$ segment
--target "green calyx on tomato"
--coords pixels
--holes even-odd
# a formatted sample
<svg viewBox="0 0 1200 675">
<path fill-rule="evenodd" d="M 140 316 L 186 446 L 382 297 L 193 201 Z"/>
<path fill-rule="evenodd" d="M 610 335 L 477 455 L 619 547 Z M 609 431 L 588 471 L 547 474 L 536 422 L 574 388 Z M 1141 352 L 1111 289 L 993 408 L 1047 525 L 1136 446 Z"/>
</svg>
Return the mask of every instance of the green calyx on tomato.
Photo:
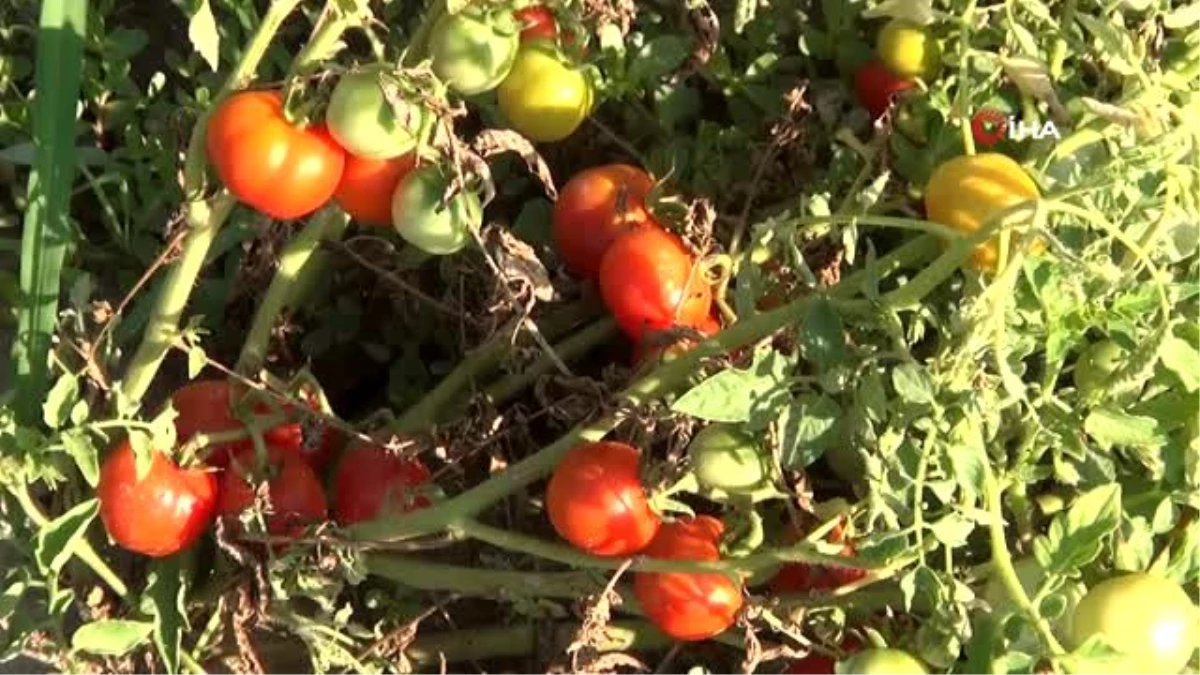
<svg viewBox="0 0 1200 675">
<path fill-rule="evenodd" d="M 576 130 L 590 112 L 594 96 L 592 82 L 585 71 L 569 61 L 562 52 L 547 41 L 537 41 L 521 46 L 510 71 L 498 87 L 497 94 L 499 107 L 511 126 L 523 135 L 536 142 L 554 142 L 564 139 Z"/>
<path fill-rule="evenodd" d="M 1186 665 L 1197 648 L 1198 624 L 1197 608 L 1188 594 L 1178 585 L 1163 577 L 1147 573 L 1130 573 L 1108 579 L 1092 587 L 1075 608 L 1071 622 L 1071 642 L 1076 648 L 1095 635 L 1100 635 L 1106 643 L 1124 656 L 1098 664 L 1088 663 L 1094 673 L 1097 664 L 1103 672 L 1120 673 L 1179 673 Z"/>
<path fill-rule="evenodd" d="M 385 93 L 380 73 L 360 72 L 342 76 L 331 95 L 325 117 L 330 133 L 339 144 L 353 155 L 366 159 L 390 159 L 411 151 L 417 144 L 426 115 L 424 109 L 417 105 L 405 102 L 397 106 L 390 101 Z"/>
<path fill-rule="evenodd" d="M 494 89 L 508 74 L 516 57 L 520 41 L 520 26 L 510 13 L 501 12 L 482 13 L 466 9 L 453 14 L 445 14 L 436 21 L 430 33 L 429 46 L 434 74 L 454 90 L 464 95 L 475 95 Z"/>
<path fill-rule="evenodd" d="M 716 423 L 704 428 L 693 438 L 687 450 L 692 469 L 702 487 L 719 490 L 736 495 L 749 494 L 771 483 L 769 468 L 761 449 L 753 439 L 734 425 Z"/>
<path fill-rule="evenodd" d="M 1082 353 L 1076 362 L 1073 373 L 1073 382 L 1081 395 L 1088 397 L 1103 388 L 1113 374 L 1121 365 L 1127 355 L 1126 350 L 1112 340 L 1106 339 L 1089 345 Z"/>
<path fill-rule="evenodd" d="M 924 664 L 906 651 L 893 648 L 869 648 L 855 653 L 840 662 L 838 671 L 863 675 L 925 675 L 928 671 Z"/>
<path fill-rule="evenodd" d="M 895 18 L 888 22 L 880 32 L 877 42 L 877 52 L 880 59 L 892 73 L 901 78 L 921 77 L 927 80 L 933 78 L 940 70 L 942 53 L 940 45 L 925 27 L 904 19 Z"/>
<path fill-rule="evenodd" d="M 451 179 L 436 165 L 428 165 L 413 170 L 397 186 L 391 201 L 393 227 L 408 243 L 429 254 L 446 255 L 460 251 L 472 238 L 472 233 L 482 225 L 482 208 L 478 195 L 468 190 L 459 191 L 442 206 L 443 197 Z"/>
</svg>

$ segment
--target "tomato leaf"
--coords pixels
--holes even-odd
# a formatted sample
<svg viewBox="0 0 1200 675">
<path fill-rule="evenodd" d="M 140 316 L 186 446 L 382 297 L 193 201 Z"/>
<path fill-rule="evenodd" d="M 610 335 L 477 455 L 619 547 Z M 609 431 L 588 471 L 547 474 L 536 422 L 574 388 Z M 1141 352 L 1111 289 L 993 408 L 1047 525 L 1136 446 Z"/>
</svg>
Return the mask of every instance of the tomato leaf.
<svg viewBox="0 0 1200 675">
<path fill-rule="evenodd" d="M 1112 408 L 1102 407 L 1091 410 L 1084 422 L 1084 431 L 1102 447 L 1107 449 L 1115 446 L 1144 447 L 1162 445 L 1167 439 L 1159 428 L 1158 422 L 1153 418 L 1132 415 Z"/>
<path fill-rule="evenodd" d="M 180 653 L 183 635 L 188 626 L 185 610 L 185 601 L 187 590 L 181 555 L 177 555 L 155 561 L 148 576 L 145 596 L 150 605 L 150 610 L 154 617 L 152 626 L 154 643 L 165 665 L 168 672 L 178 672 Z"/>
<path fill-rule="evenodd" d="M 77 505 L 40 528 L 34 541 L 34 555 L 40 569 L 49 574 L 57 574 L 70 558 L 75 543 L 83 537 L 88 526 L 98 513 L 98 500 L 94 498 Z"/>
<path fill-rule="evenodd" d="M 1121 486 L 1117 482 L 1099 486 L 1080 496 L 1066 513 L 1060 514 L 1052 522 L 1046 535 L 1038 536 L 1034 542 L 1034 551 L 1040 565 L 1050 574 L 1062 574 L 1086 565 L 1096 558 L 1101 552 L 1104 538 L 1113 532 L 1119 523 L 1121 515 Z"/>
<path fill-rule="evenodd" d="M 847 355 L 843 325 L 839 315 L 827 299 L 819 298 L 807 306 L 800 320 L 800 328 L 798 332 L 798 339 L 806 359 L 822 367 L 826 364 L 844 362 Z"/>
<path fill-rule="evenodd" d="M 632 60 L 627 76 L 628 84 L 633 87 L 644 87 L 649 86 L 665 75 L 677 69 L 684 62 L 688 55 L 688 46 L 684 39 L 677 35 L 667 34 L 652 39 L 643 46 Z"/>
<path fill-rule="evenodd" d="M 892 373 L 892 382 L 898 396 L 906 402 L 925 406 L 934 400 L 933 383 L 927 371 L 923 366 L 913 363 L 905 363 L 896 367 Z"/>
<path fill-rule="evenodd" d="M 189 40 L 197 52 L 213 71 L 219 70 L 220 36 L 212 9 L 209 0 L 201 0 L 189 20 L 188 33 Z"/>
<path fill-rule="evenodd" d="M 839 438 L 837 428 L 843 413 L 839 405 L 828 396 L 802 395 L 782 410 L 777 421 L 781 456 L 780 460 L 783 469 L 798 469 L 806 467 L 819 459 Z"/>
<path fill-rule="evenodd" d="M 98 450 L 85 433 L 69 431 L 63 434 L 60 439 L 64 449 L 74 460 L 84 478 L 90 486 L 94 487 L 98 484 L 99 472 Z"/>
<path fill-rule="evenodd" d="M 971 520 L 957 513 L 951 513 L 929 526 L 929 530 L 938 541 L 950 548 L 955 548 L 963 546 L 967 543 L 968 536 L 973 532 L 977 524 Z"/>
<path fill-rule="evenodd" d="M 78 382 L 77 376 L 71 373 L 64 373 L 56 382 L 47 394 L 42 410 L 44 423 L 52 429 L 58 429 L 67 423 L 72 408 L 79 397 Z"/>
<path fill-rule="evenodd" d="M 85 624 L 75 631 L 71 639 L 71 646 L 75 650 L 101 655 L 114 656 L 124 655 L 144 642 L 150 633 L 152 626 L 149 622 L 125 620 L 101 620 Z"/>
<path fill-rule="evenodd" d="M 672 406 L 672 410 L 709 421 L 740 423 L 748 422 L 755 408 L 774 390 L 783 388 L 783 373 L 787 365 L 785 357 L 771 350 L 761 350 L 756 354 L 754 363 L 747 370 L 731 369 L 722 371 L 700 383 L 678 398 Z"/>
<path fill-rule="evenodd" d="M 968 503 L 974 503 L 982 491 L 988 460 L 978 419 L 972 416 L 964 416 L 950 429 L 949 444 L 946 455 L 956 482 Z"/>
<path fill-rule="evenodd" d="M 1185 340 L 1175 336 L 1168 336 L 1160 347 L 1159 354 L 1162 364 L 1176 376 L 1188 392 L 1195 392 L 1200 386 L 1200 350 Z"/>
</svg>

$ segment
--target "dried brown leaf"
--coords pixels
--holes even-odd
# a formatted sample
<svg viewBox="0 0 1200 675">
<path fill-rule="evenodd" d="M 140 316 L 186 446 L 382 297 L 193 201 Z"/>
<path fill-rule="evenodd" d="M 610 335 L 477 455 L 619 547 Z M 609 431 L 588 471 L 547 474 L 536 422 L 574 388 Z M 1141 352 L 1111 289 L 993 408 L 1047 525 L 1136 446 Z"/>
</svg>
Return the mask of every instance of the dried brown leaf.
<svg viewBox="0 0 1200 675">
<path fill-rule="evenodd" d="M 672 83 L 677 83 L 697 72 L 707 64 L 715 53 L 720 41 L 720 22 L 716 13 L 706 0 L 693 0 L 688 3 L 687 19 L 695 35 L 695 41 L 688 59 L 670 78 Z"/>
<path fill-rule="evenodd" d="M 472 148 L 485 159 L 506 152 L 514 152 L 520 155 L 531 173 L 539 180 L 548 196 L 553 200 L 557 199 L 558 194 L 548 165 L 529 139 L 515 131 L 504 129 L 486 129 L 473 140 Z"/>
<path fill-rule="evenodd" d="M 550 280 L 550 275 L 532 247 L 503 227 L 489 226 L 484 230 L 484 241 L 488 251 L 494 257 L 505 283 L 517 282 L 520 289 L 519 294 L 530 293 L 535 300 L 542 302 L 551 302 L 555 296 L 555 290 Z"/>
</svg>

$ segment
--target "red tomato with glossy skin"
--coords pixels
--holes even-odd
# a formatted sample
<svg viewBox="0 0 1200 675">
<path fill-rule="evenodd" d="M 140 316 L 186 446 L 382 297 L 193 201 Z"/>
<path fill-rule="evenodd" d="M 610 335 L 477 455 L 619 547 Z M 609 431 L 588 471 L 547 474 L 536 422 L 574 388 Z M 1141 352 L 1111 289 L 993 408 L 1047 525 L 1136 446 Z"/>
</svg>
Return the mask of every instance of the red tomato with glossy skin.
<svg viewBox="0 0 1200 675">
<path fill-rule="evenodd" d="M 622 164 L 610 164 L 585 170 L 572 177 L 562 189 L 553 210 L 552 229 L 557 252 L 569 271 L 586 279 L 594 279 L 598 275 L 602 258 L 609 247 L 619 236 L 638 228 L 657 225 L 646 207 L 645 201 L 654 186 L 654 180 L 645 172 L 633 166 Z"/>
<path fill-rule="evenodd" d="M 604 302 L 620 327 L 633 341 L 640 341 L 647 330 L 661 330 L 677 326 L 696 328 L 706 323 L 712 309 L 712 293 L 705 273 L 678 237 L 660 228 L 641 228 L 618 238 L 609 248 L 602 259 L 599 281 Z"/>
<path fill-rule="evenodd" d="M 266 517 L 267 532 L 274 536 L 294 538 L 302 534 L 306 527 L 324 521 L 327 513 L 327 504 L 320 480 L 309 464 L 295 454 L 269 445 L 267 467 L 258 467 L 254 450 L 240 452 L 232 460 L 222 479 L 217 511 L 235 533 L 243 530 L 239 519 L 242 513 L 253 505 L 259 484 L 266 479 L 269 508 Z"/>
<path fill-rule="evenodd" d="M 408 153 L 395 158 L 382 160 L 361 158 L 348 153 L 343 173 L 333 198 L 343 210 L 355 220 L 368 225 L 390 227 L 392 222 L 391 202 L 397 185 L 415 166 L 416 154 Z"/>
<path fill-rule="evenodd" d="M 854 76 L 854 87 L 858 100 L 868 111 L 874 120 L 880 118 L 888 111 L 896 94 L 914 87 L 914 82 L 894 75 L 879 58 L 873 58 L 858 68 Z"/>
<path fill-rule="evenodd" d="M 566 455 L 555 469 L 546 490 L 546 507 L 555 530 L 576 547 L 593 555 L 606 556 L 625 556 L 641 551 L 654 537 L 661 523 L 659 516 L 651 509 L 640 477 L 640 451 L 625 443 L 601 441 L 577 446 Z"/>
<path fill-rule="evenodd" d="M 97 488 L 100 517 L 110 537 L 120 546 L 131 551 L 153 557 L 161 557 L 171 555 L 192 545 L 208 527 L 214 517 L 217 500 L 217 480 L 215 474 L 207 470 L 182 468 L 160 451 L 153 451 L 150 468 L 147 474 L 138 481 L 135 456 L 129 441 L 125 440 L 113 449 L 104 461 Z"/>
<path fill-rule="evenodd" d="M 206 144 L 208 156 L 219 178 L 236 198 L 255 209 L 280 220 L 295 219 L 313 212 L 329 201 L 337 188 L 344 166 L 346 153 L 333 139 L 322 124 L 302 128 L 294 125 L 284 117 L 282 94 L 278 91 L 244 91 L 232 95 L 219 105 L 207 123 Z"/>
<path fill-rule="evenodd" d="M 429 506 L 429 499 L 415 491 L 430 482 L 432 474 L 419 460 L 400 456 L 379 445 L 359 443 L 349 448 L 338 465 L 334 479 L 334 515 L 339 524 L 346 525 L 372 520 L 385 515 L 398 514 Z"/>
<path fill-rule="evenodd" d="M 678 640 L 689 641 L 703 640 L 721 633 L 732 625 L 743 603 L 741 586 L 726 575 L 719 573 L 659 573 L 637 572 L 634 581 L 635 596 L 649 619 L 667 635 Z M 664 523 L 651 543 L 643 552 L 647 556 L 660 559 L 716 561 L 720 559 L 718 544 L 724 529 L 722 522 L 710 516 L 699 516 L 693 519 Z"/>
<path fill-rule="evenodd" d="M 516 10 L 513 15 L 523 27 L 520 34 L 520 41 L 527 42 L 541 39 L 554 40 L 558 34 L 558 27 L 556 17 L 551 9 L 543 5 L 533 5 Z"/>
</svg>

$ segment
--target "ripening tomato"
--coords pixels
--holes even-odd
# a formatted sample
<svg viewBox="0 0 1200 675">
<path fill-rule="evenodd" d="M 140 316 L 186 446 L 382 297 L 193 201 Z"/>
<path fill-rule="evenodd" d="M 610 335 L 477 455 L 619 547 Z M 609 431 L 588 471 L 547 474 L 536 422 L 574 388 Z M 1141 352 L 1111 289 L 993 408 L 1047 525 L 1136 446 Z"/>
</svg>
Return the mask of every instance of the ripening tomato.
<svg viewBox="0 0 1200 675">
<path fill-rule="evenodd" d="M 1093 635 L 1100 634 L 1108 644 L 1124 656 L 1105 663 L 1098 671 L 1113 673 L 1180 673 L 1196 651 L 1199 627 L 1196 604 L 1184 589 L 1164 577 L 1147 573 L 1130 573 L 1108 579 L 1092 587 L 1075 608 L 1070 625 L 1072 642 L 1077 648 Z"/>
<path fill-rule="evenodd" d="M 555 40 L 558 35 L 558 26 L 554 12 L 548 7 L 544 5 L 533 5 L 516 10 L 513 15 L 522 27 L 520 34 L 520 42 L 529 42 L 539 40 Z"/>
<path fill-rule="evenodd" d="M 401 102 L 397 107 L 386 98 L 379 73 L 361 72 L 343 76 L 333 90 L 324 116 L 330 134 L 349 154 L 365 159 L 390 159 L 409 153 L 415 148 L 425 119 L 425 109 L 413 103 Z"/>
<path fill-rule="evenodd" d="M 348 449 L 338 465 L 334 478 L 334 514 L 339 523 L 347 525 L 426 507 L 430 504 L 428 499 L 419 490 L 430 482 L 432 475 L 425 465 L 415 458 L 402 457 L 382 446 L 358 442 Z"/>
<path fill-rule="evenodd" d="M 1089 345 L 1082 353 L 1076 362 L 1073 373 L 1073 381 L 1079 393 L 1085 396 L 1089 396 L 1107 383 L 1109 379 L 1121 366 L 1127 356 L 1127 352 L 1114 341 L 1105 339 Z"/>
<path fill-rule="evenodd" d="M 928 219 L 947 226 L 967 235 L 973 234 L 991 218 L 1006 210 L 1024 202 L 1037 199 L 1040 195 L 1037 185 L 1021 166 L 1008 156 L 997 153 L 982 153 L 956 157 L 943 163 L 933 172 L 925 189 L 924 200 Z M 971 258 L 971 265 L 983 271 L 994 271 L 999 259 L 999 237 L 977 246 Z M 1021 237 L 1013 236 L 1014 243 Z"/>
<path fill-rule="evenodd" d="M 593 101 L 593 87 L 587 74 L 550 43 L 543 41 L 522 46 L 509 73 L 497 89 L 498 105 L 511 127 L 534 142 L 553 142 L 561 140 L 572 134 L 589 114 Z"/>
<path fill-rule="evenodd" d="M 433 71 L 438 78 L 463 95 L 475 95 L 494 89 L 508 74 L 516 57 L 519 44 L 519 24 L 510 17 L 503 17 L 498 13 L 484 13 L 469 9 L 464 9 L 452 14 L 445 14 L 436 21 L 430 32 L 429 47 Z"/>
<path fill-rule="evenodd" d="M 922 77 L 927 80 L 935 77 L 941 66 L 941 47 L 928 30 L 920 25 L 904 19 L 894 18 L 887 23 L 879 34 L 877 44 L 877 53 L 884 65 L 896 75 L 902 78 Z"/>
<path fill-rule="evenodd" d="M 914 82 L 896 76 L 877 58 L 873 58 L 858 68 L 854 75 L 854 87 L 858 100 L 868 111 L 874 120 L 882 117 L 890 108 L 897 93 L 914 88 Z"/>
<path fill-rule="evenodd" d="M 308 526 L 321 522 L 326 518 L 327 504 L 320 480 L 309 464 L 295 454 L 273 446 L 267 446 L 267 464 L 261 466 L 253 449 L 243 451 L 234 456 L 222 479 L 217 511 L 235 533 L 242 531 L 240 516 L 255 504 L 255 498 L 260 484 L 265 481 L 267 502 L 264 506 L 267 533 L 274 536 L 294 538 L 300 535 Z"/>
<path fill-rule="evenodd" d="M 632 340 L 639 341 L 646 330 L 661 330 L 676 326 L 696 328 L 706 322 L 712 307 L 712 292 L 705 272 L 677 236 L 657 227 L 646 227 L 626 234 L 615 241 L 604 254 L 601 264 L 599 279 L 602 298 L 618 324 Z"/>
<path fill-rule="evenodd" d="M 570 271 L 586 279 L 593 279 L 598 276 L 602 257 L 608 248 L 620 235 L 641 227 L 656 225 L 652 216 L 647 209 L 645 201 L 654 187 L 654 180 L 645 172 L 633 166 L 622 164 L 609 164 L 584 170 L 571 178 L 561 191 L 553 210 L 552 227 L 557 253 Z"/>
<path fill-rule="evenodd" d="M 345 168 L 334 198 L 341 208 L 354 219 L 364 224 L 376 226 L 387 226 L 392 224 L 392 198 L 400 181 L 414 168 L 416 158 L 413 152 L 390 159 L 363 159 L 352 154 L 347 155 Z"/>
<path fill-rule="evenodd" d="M 733 424 L 713 423 L 701 430 L 692 440 L 687 450 L 693 473 L 702 487 L 721 490 L 733 494 L 749 494 L 770 482 L 769 466 L 761 448 L 753 439 Z"/>
<path fill-rule="evenodd" d="M 906 651 L 893 648 L 868 648 L 853 654 L 842 662 L 842 672 L 864 675 L 924 675 L 928 672 L 925 665 Z"/>
<path fill-rule="evenodd" d="M 393 227 L 408 243 L 429 254 L 446 255 L 460 251 L 472 238 L 472 232 L 478 230 L 482 223 L 482 209 L 479 198 L 473 191 L 462 190 L 455 194 L 443 208 L 440 203 L 450 180 L 436 165 L 426 165 L 410 172 L 398 185 L 391 201 Z"/>
<path fill-rule="evenodd" d="M 207 124 L 206 133 L 207 154 L 218 176 L 232 195 L 244 203 L 274 218 L 283 220 L 299 218 L 316 210 L 331 198 L 339 182 L 345 161 L 345 153 L 322 124 L 301 128 L 288 121 L 284 115 L 282 94 L 278 91 L 246 91 L 232 94 L 216 108 Z"/>
<path fill-rule="evenodd" d="M 192 545 L 213 520 L 217 499 L 217 481 L 214 473 L 204 469 L 183 469 L 159 450 L 153 450 L 149 470 L 139 481 L 137 474 L 135 455 L 127 438 L 116 446 L 105 459 L 97 487 L 100 517 L 109 536 L 120 546 L 131 551 L 153 557 L 169 556 Z"/>
<path fill-rule="evenodd" d="M 732 625 L 743 603 L 742 591 L 739 583 L 722 573 L 661 573 L 637 572 L 634 581 L 635 596 L 649 619 L 663 632 L 674 639 L 688 641 L 703 640 L 721 633 Z M 719 543 L 724 527 L 720 520 L 702 514 L 690 520 L 680 520 L 663 524 L 658 533 L 643 552 L 647 556 L 660 559 L 715 561 L 720 560 Z"/>
<path fill-rule="evenodd" d="M 631 555 L 643 549 L 652 540 L 660 525 L 660 518 L 650 507 L 640 476 L 640 451 L 625 443 L 601 441 L 583 444 L 572 449 L 557 466 L 546 488 L 546 507 L 552 524 L 559 535 L 580 549 L 594 555 L 607 556 Z"/>
<path fill-rule="evenodd" d="M 632 356 L 634 363 L 641 364 L 658 359 L 669 361 L 696 346 L 698 342 L 689 337 L 680 337 L 671 341 L 669 337 L 670 331 L 655 333 L 647 333 L 634 347 Z M 715 336 L 721 329 L 721 323 L 712 313 L 699 325 L 694 328 L 705 338 Z"/>
</svg>

